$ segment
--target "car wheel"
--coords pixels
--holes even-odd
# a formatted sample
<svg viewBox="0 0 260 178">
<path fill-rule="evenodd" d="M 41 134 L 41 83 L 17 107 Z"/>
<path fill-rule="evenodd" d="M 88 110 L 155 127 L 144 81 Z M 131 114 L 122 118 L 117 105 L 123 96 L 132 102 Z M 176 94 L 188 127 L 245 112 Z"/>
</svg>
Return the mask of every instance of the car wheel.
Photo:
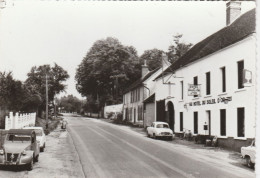
<svg viewBox="0 0 260 178">
<path fill-rule="evenodd" d="M 153 134 L 153 138 L 156 139 L 156 136 L 154 132 Z"/>
<path fill-rule="evenodd" d="M 30 171 L 33 169 L 33 159 L 32 157 L 31 161 L 27 166 L 27 170 Z"/>
<path fill-rule="evenodd" d="M 169 137 L 169 140 L 172 141 L 174 139 L 171 137 Z"/>
<path fill-rule="evenodd" d="M 247 156 L 246 159 L 247 166 L 250 168 L 253 168 L 254 167 L 254 163 L 251 162 L 251 160 L 250 156 Z"/>
<path fill-rule="evenodd" d="M 147 135 L 150 139 L 150 136 L 147 130 Z"/>
<path fill-rule="evenodd" d="M 38 154 L 35 158 L 34 156 L 34 162 L 38 162 L 39 160 L 39 156 Z"/>
</svg>

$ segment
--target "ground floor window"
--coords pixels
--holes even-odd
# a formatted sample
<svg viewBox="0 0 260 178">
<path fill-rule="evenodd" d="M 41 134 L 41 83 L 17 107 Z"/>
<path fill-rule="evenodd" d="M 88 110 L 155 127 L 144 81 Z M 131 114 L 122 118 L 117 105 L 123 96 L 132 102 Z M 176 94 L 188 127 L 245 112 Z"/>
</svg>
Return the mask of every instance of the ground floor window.
<svg viewBox="0 0 260 178">
<path fill-rule="evenodd" d="M 129 111 L 129 120 L 127 121 L 132 121 L 132 108 L 130 108 Z"/>
<path fill-rule="evenodd" d="M 128 121 L 129 120 L 128 116 L 129 118 L 128 112 L 128 108 L 126 108 L 125 111 L 125 120 Z"/>
<path fill-rule="evenodd" d="M 180 131 L 183 131 L 183 112 L 180 112 Z"/>
<path fill-rule="evenodd" d="M 194 134 L 197 134 L 198 132 L 198 112 L 194 112 Z"/>
<path fill-rule="evenodd" d="M 245 119 L 245 109 L 243 108 L 237 108 L 237 136 L 240 137 L 244 137 L 245 135 L 245 127 L 244 123 Z"/>
<path fill-rule="evenodd" d="M 222 136 L 226 136 L 226 109 L 221 109 L 220 112 L 220 135 Z"/>
<path fill-rule="evenodd" d="M 142 106 L 138 106 L 138 120 L 143 120 L 143 118 L 142 115 L 143 117 Z"/>
</svg>

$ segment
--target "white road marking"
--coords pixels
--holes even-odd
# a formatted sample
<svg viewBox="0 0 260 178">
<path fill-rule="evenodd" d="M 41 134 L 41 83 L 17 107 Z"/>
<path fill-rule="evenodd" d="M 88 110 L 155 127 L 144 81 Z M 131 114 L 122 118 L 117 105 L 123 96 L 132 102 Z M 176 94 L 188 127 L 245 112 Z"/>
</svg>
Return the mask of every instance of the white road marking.
<svg viewBox="0 0 260 178">
<path fill-rule="evenodd" d="M 122 142 L 126 144 L 136 150 L 147 156 L 152 159 L 156 161 L 170 169 L 178 173 L 187 178 L 193 178 L 195 177 L 190 174 L 188 174 L 181 170 L 175 167 L 169 165 L 169 164 L 162 160 L 154 156 L 149 154 L 141 149 L 132 144 L 131 144 L 117 136 L 110 133 L 103 129 L 99 127 L 98 129 L 99 129 L 115 138 L 116 138 Z"/>
<path fill-rule="evenodd" d="M 77 140 L 81 145 L 84 150 L 84 154 L 88 155 L 87 156 L 87 157 L 92 164 L 93 167 L 95 171 L 96 175 L 95 177 L 104 178 L 109 176 L 107 174 L 106 176 L 104 172 L 100 167 L 98 163 L 97 163 L 95 159 L 92 155 L 92 154 L 86 146 L 82 139 L 78 134 L 77 132 L 70 128 L 69 131 L 73 132 L 73 134 L 77 139 Z M 92 177 L 91 175 L 90 177 Z"/>
<path fill-rule="evenodd" d="M 103 135 L 95 130 L 89 127 L 88 129 L 92 130 L 94 132 L 98 135 L 105 139 L 107 141 L 113 144 L 113 146 L 117 147 L 118 148 L 123 151 L 124 151 L 124 154 L 127 154 L 128 157 L 135 157 L 137 161 L 138 159 L 138 157 L 137 157 L 132 154 L 128 152 L 125 151 L 127 150 L 123 150 L 122 147 L 121 147 L 116 143 L 107 137 Z M 161 174 L 163 173 L 161 173 L 150 166 L 146 164 L 142 161 L 137 162 L 140 163 L 142 166 L 143 167 L 147 169 L 153 173 L 154 177 L 160 177 L 164 176 L 164 177 L 166 176 Z"/>
</svg>

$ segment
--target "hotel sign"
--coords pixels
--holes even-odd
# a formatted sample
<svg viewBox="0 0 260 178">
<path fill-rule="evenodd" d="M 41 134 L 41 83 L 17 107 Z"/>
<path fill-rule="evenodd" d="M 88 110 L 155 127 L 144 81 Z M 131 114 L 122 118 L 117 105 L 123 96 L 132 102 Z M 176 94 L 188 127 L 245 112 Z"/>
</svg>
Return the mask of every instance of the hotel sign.
<svg viewBox="0 0 260 178">
<path fill-rule="evenodd" d="M 228 97 L 220 97 L 216 99 L 212 99 L 199 101 L 191 102 L 188 103 L 190 107 L 191 106 L 196 106 L 207 105 L 211 104 L 224 103 L 226 104 L 230 101 L 232 101 L 232 96 Z"/>
<path fill-rule="evenodd" d="M 200 85 L 188 84 L 188 96 L 192 96 L 196 95 L 200 96 L 200 90 L 201 92 Z"/>
</svg>

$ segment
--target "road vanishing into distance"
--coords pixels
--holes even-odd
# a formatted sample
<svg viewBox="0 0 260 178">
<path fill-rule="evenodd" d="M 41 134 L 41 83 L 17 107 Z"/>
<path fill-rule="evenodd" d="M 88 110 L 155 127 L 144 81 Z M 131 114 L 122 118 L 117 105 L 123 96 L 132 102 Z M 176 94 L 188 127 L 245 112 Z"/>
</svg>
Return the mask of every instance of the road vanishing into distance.
<svg viewBox="0 0 260 178">
<path fill-rule="evenodd" d="M 156 140 L 149 138 L 143 134 L 141 134 L 130 129 L 125 129 L 127 126 L 121 126 L 109 123 L 96 119 L 81 117 L 73 117 L 66 114 L 64 118 L 68 121 L 68 131 L 72 139 L 78 154 L 84 175 L 87 177 L 94 178 L 98 177 L 103 178 L 125 178 L 152 177 L 156 178 L 167 177 L 174 177 L 178 178 L 185 177 L 200 177 L 207 178 L 222 177 L 220 178 L 229 177 L 255 177 L 254 171 L 224 162 L 218 161 L 212 156 L 202 156 L 195 150 L 185 148 L 170 141 Z"/>
</svg>

